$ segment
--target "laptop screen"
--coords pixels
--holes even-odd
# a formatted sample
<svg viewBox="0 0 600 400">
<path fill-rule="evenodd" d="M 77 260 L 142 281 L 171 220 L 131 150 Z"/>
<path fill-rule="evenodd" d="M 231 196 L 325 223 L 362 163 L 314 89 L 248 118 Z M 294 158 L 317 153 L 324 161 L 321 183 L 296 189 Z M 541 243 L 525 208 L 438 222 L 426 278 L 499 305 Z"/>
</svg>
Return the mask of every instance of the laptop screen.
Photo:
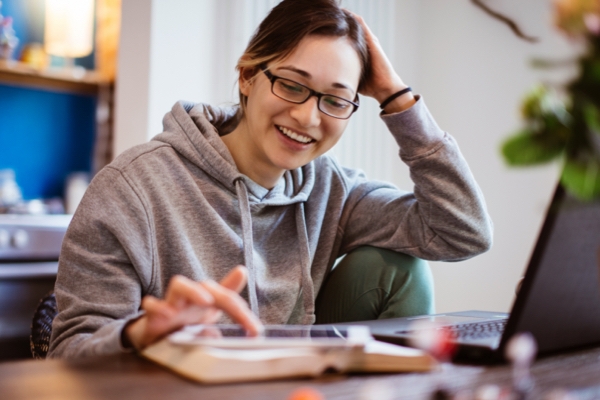
<svg viewBox="0 0 600 400">
<path fill-rule="evenodd" d="M 599 275 L 600 261 L 600 201 L 586 202 L 576 199 L 559 187 L 554 196 L 524 279 L 522 287 L 514 306 L 505 337 L 510 337 L 511 333 L 527 331 L 532 333 L 536 338 L 540 352 L 550 352 L 580 346 L 600 343 L 600 279 Z"/>
</svg>

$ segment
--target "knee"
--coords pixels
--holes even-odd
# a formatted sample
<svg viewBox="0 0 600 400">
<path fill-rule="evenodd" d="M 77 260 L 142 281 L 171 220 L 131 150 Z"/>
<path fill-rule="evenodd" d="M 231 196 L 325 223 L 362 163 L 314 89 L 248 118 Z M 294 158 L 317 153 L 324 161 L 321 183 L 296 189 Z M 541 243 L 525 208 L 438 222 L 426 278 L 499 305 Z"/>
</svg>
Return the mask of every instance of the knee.
<svg viewBox="0 0 600 400">
<path fill-rule="evenodd" d="M 364 245 L 347 254 L 326 279 L 316 301 L 317 323 L 325 323 L 346 322 L 409 316 L 433 313 L 433 280 L 428 264 L 423 260 L 397 252 Z"/>
<path fill-rule="evenodd" d="M 425 314 L 430 314 L 434 312 L 434 282 L 430 267 L 426 261 L 406 254 L 370 246 L 362 246 L 347 254 L 338 266 L 345 270 L 344 275 L 356 277 L 363 275 L 365 280 L 371 281 L 376 280 L 379 287 L 385 288 L 388 294 L 387 298 L 388 314 L 391 312 L 394 316 L 403 316 Z"/>
<path fill-rule="evenodd" d="M 424 260 L 405 254 L 386 249 L 369 246 L 361 246 L 348 253 L 335 269 L 347 270 L 350 275 L 355 276 L 361 272 L 372 276 L 379 275 L 386 280 L 396 280 L 409 281 L 426 285 L 433 285 L 432 275 L 428 263 Z"/>
</svg>

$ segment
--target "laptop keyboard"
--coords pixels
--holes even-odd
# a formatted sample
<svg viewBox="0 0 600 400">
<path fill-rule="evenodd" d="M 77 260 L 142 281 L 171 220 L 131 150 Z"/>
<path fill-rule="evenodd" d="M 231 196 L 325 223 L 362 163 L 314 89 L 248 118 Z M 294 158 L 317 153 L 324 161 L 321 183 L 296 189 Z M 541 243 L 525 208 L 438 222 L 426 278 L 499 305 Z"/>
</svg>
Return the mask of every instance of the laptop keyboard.
<svg viewBox="0 0 600 400">
<path fill-rule="evenodd" d="M 440 327 L 436 329 L 448 331 L 451 337 L 456 340 L 464 340 L 483 339 L 493 337 L 501 336 L 508 320 L 500 320 L 498 321 L 478 322 L 449 326 Z M 417 332 L 416 330 L 404 330 L 396 332 L 402 334 L 413 334 Z"/>
</svg>

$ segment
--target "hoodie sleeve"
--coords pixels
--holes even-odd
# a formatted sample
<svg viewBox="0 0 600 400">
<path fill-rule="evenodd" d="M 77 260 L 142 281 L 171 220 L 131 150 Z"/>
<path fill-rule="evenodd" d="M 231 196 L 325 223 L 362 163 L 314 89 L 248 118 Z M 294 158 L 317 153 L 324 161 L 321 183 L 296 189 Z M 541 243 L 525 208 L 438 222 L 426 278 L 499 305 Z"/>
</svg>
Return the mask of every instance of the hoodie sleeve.
<svg viewBox="0 0 600 400">
<path fill-rule="evenodd" d="M 367 180 L 363 174 L 352 170 L 343 170 L 348 192 L 348 196 L 341 219 L 342 239 L 342 254 L 360 245 L 369 245 L 385 248 L 430 260 L 455 261 L 468 258 L 488 250 L 492 242 L 492 223 L 488 215 L 482 194 L 454 139 L 440 129 L 426 107 L 421 97 L 410 109 L 398 113 L 381 116 L 400 147 L 400 157 L 409 167 L 414 189 L 413 193 L 402 192 L 390 184 Z"/>
<path fill-rule="evenodd" d="M 94 178 L 76 212 L 65 236 L 60 256 L 55 292 L 59 312 L 53 322 L 51 341 L 48 356 L 52 358 L 70 358 L 102 354 L 118 353 L 125 350 L 122 346 L 120 337 L 123 326 L 130 319 L 138 316 L 142 295 L 152 283 L 152 247 L 149 223 L 142 202 L 124 176 L 116 169 L 107 166 Z"/>
</svg>

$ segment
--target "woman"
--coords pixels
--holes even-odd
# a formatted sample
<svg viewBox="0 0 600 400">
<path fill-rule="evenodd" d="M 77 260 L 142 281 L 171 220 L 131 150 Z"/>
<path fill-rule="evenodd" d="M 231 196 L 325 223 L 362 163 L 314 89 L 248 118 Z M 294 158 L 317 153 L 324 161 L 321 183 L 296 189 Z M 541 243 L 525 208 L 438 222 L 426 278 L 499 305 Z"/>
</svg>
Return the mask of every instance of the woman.
<svg viewBox="0 0 600 400">
<path fill-rule="evenodd" d="M 283 0 L 262 23 L 239 62 L 240 107 L 225 108 L 179 103 L 164 118 L 165 131 L 148 143 L 126 151 L 94 178 L 65 237 L 55 291 L 60 312 L 54 321 L 50 353 L 55 358 L 119 352 L 130 348 L 141 349 L 185 324 L 234 320 L 244 326 L 250 334 L 259 334 L 263 324 L 312 324 L 315 320 L 315 297 L 337 258 L 365 244 L 427 259 L 460 260 L 487 250 L 491 243 L 491 225 L 479 190 L 453 139 L 438 127 L 423 103 L 400 79 L 362 19 L 340 8 L 335 0 L 302 1 Z M 351 115 L 359 106 L 358 93 L 375 98 L 382 105 L 382 117 L 400 146 L 401 158 L 409 165 L 415 186 L 414 194 L 403 192 L 388 184 L 370 181 L 357 171 L 343 168 L 324 153 L 339 140 Z M 394 316 L 394 306 L 386 304 L 382 316 Z"/>
</svg>

